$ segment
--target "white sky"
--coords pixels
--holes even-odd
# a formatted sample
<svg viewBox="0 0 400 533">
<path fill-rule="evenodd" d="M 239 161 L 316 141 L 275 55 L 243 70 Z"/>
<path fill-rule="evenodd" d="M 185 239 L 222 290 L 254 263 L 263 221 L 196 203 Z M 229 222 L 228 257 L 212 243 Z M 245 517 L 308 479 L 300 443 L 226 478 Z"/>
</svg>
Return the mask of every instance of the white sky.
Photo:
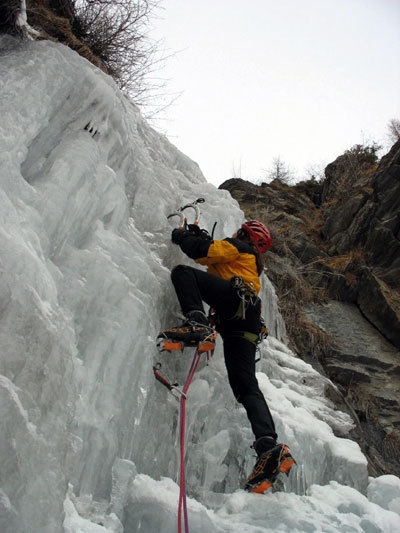
<svg viewBox="0 0 400 533">
<path fill-rule="evenodd" d="M 154 124 L 183 152 L 198 163 L 208 181 L 217 185 L 234 176 L 256 182 L 264 177 L 274 158 L 279 157 L 302 178 L 310 165 L 327 164 L 354 144 L 374 141 L 387 143 L 387 123 L 392 118 L 400 118 L 400 0 L 246 0 L 163 0 L 151 37 L 164 39 L 166 51 L 177 53 L 168 60 L 159 75 L 168 81 L 167 90 L 171 93 L 182 93 L 175 103 L 168 108 Z"/>
</svg>

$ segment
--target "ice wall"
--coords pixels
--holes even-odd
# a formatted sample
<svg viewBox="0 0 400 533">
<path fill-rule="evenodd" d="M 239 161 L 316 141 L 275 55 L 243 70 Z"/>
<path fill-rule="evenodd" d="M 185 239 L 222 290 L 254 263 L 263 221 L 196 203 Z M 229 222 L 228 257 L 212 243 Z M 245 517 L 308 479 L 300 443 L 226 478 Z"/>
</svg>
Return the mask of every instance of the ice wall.
<svg viewBox="0 0 400 533">
<path fill-rule="evenodd" d="M 110 497 L 112 465 L 117 457 L 133 460 L 141 472 L 152 472 L 157 457 L 157 476 L 175 472 L 175 450 L 170 428 L 171 414 L 163 393 L 155 386 L 151 366 L 156 351 L 154 339 L 161 326 L 174 319 L 170 311 L 179 309 L 169 282 L 169 268 L 183 259 L 169 243 L 170 229 L 165 216 L 184 202 L 203 196 L 207 201 L 203 221 L 206 226 L 218 219 L 218 231 L 232 233 L 243 216 L 227 193 L 217 193 L 213 185 L 206 184 L 198 166 L 147 125 L 136 108 L 116 89 L 113 81 L 66 48 L 48 43 L 21 43 L 6 37 L 2 38 L 1 84 L 1 251 L 0 305 L 1 375 L 1 474 L 4 508 L 11 519 L 17 515 L 19 524 L 35 524 L 37 530 L 56 531 L 62 522 L 62 505 L 68 481 L 76 491 L 105 499 Z M 98 133 L 94 138 L 84 127 L 89 121 Z"/>
</svg>

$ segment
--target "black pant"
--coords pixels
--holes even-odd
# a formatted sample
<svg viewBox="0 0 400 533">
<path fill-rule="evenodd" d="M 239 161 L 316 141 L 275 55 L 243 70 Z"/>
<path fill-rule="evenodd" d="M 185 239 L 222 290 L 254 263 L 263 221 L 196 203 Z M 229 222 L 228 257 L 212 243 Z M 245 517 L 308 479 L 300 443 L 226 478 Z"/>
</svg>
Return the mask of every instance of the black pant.
<svg viewBox="0 0 400 533">
<path fill-rule="evenodd" d="M 258 333 L 260 329 L 260 301 L 246 309 L 246 319 L 233 319 L 241 301 L 236 291 L 228 281 L 195 268 L 179 265 L 173 269 L 171 277 L 182 311 L 186 315 L 189 311 L 200 310 L 204 312 L 203 301 L 216 310 L 220 321 L 219 331 L 223 339 L 224 357 L 230 385 L 236 399 L 244 406 L 256 439 L 265 436 L 270 436 L 276 439 L 275 425 L 264 397 L 260 390 L 255 373 L 255 344 L 243 337 L 243 332 Z"/>
</svg>

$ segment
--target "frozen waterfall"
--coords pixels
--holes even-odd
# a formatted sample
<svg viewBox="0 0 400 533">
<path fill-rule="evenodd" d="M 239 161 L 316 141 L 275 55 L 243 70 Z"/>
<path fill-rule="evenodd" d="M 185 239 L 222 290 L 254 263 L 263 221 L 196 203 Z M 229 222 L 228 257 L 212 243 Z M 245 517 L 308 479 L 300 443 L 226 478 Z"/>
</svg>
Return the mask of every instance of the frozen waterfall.
<svg viewBox="0 0 400 533">
<path fill-rule="evenodd" d="M 183 203 L 204 196 L 201 225 L 209 230 L 217 220 L 216 238 L 232 234 L 243 220 L 243 214 L 229 194 L 207 183 L 198 166 L 146 123 L 137 108 L 119 92 L 112 80 L 68 48 L 49 42 L 21 42 L 5 35 L 0 38 L 0 219 L 0 530 L 5 533 L 84 533 L 117 532 L 169 533 L 176 531 L 178 457 L 177 440 L 178 402 L 153 379 L 152 364 L 159 360 L 170 378 L 183 381 L 190 359 L 190 354 L 158 354 L 155 341 L 158 330 L 175 322 L 179 307 L 169 279 L 171 267 L 189 260 L 170 244 L 171 225 L 165 217 Z M 209 364 L 202 363 L 188 395 L 187 475 L 189 519 L 192 533 L 225 532 L 394 532 L 400 529 L 400 480 L 393 476 L 368 479 L 366 460 L 357 444 L 347 438 L 353 422 L 323 394 L 332 384 L 284 346 L 285 331 L 271 284 L 264 278 L 262 296 L 270 337 L 262 344 L 258 378 L 275 419 L 280 440 L 288 443 L 298 463 L 288 478 L 283 480 L 279 490 L 263 496 L 245 493 L 241 487 L 254 462 L 251 431 L 243 408 L 235 402 L 227 382 L 220 342 Z M 100 133 L 93 137 L 84 127 L 89 123 Z"/>
</svg>

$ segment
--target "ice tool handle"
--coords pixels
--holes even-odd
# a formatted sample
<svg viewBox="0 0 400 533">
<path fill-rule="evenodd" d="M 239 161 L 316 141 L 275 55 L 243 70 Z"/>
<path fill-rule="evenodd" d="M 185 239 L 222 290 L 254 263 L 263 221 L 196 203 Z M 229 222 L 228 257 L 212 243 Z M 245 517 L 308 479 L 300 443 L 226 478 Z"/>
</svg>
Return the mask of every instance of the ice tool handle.
<svg viewBox="0 0 400 533">
<path fill-rule="evenodd" d="M 199 198 L 191 203 L 189 203 L 179 208 L 174 212 L 167 216 L 167 219 L 177 216 L 180 218 L 180 223 L 179 227 L 187 229 L 188 225 L 188 219 L 183 213 L 186 209 L 190 208 L 194 209 L 195 213 L 195 219 L 193 224 L 198 225 L 200 217 L 200 209 L 198 204 L 206 202 L 204 198 Z"/>
</svg>

